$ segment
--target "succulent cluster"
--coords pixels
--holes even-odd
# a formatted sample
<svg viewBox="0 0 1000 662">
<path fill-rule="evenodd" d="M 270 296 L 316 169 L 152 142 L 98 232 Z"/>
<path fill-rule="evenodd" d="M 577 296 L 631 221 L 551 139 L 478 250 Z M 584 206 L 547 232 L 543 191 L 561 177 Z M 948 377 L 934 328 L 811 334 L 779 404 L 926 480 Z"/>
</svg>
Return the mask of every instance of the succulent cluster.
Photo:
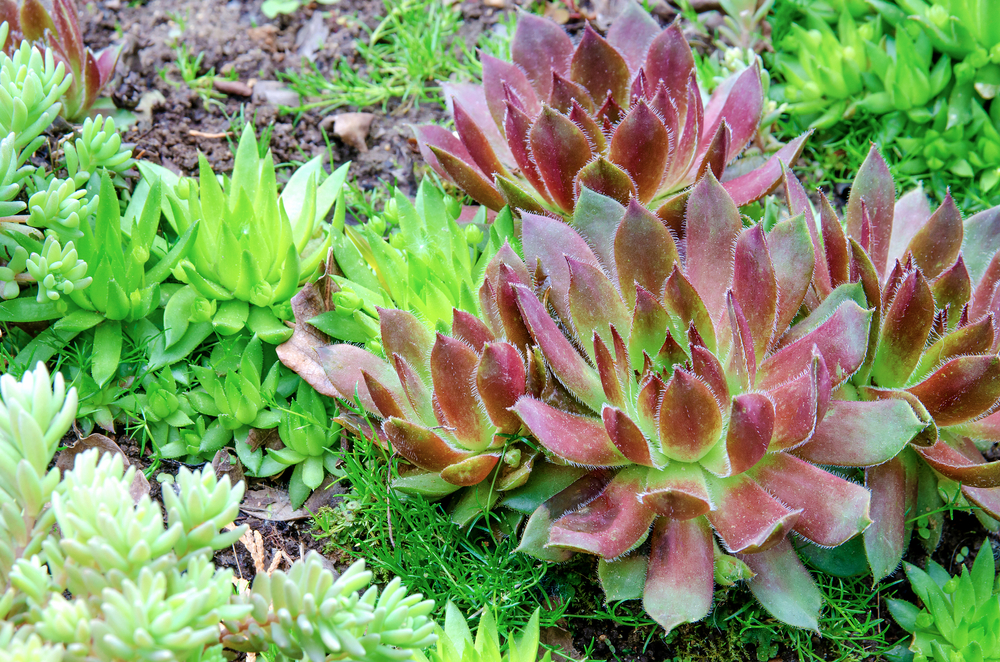
<svg viewBox="0 0 1000 662">
<path fill-rule="evenodd" d="M 505 205 L 530 212 L 572 214 L 582 187 L 610 196 L 624 204 L 633 196 L 665 218 L 684 208 L 682 191 L 710 169 L 718 179 L 756 135 L 764 103 L 760 71 L 755 65 L 731 77 L 704 103 L 696 80 L 693 54 L 677 23 L 662 31 L 654 19 L 635 2 L 628 2 L 604 39 L 589 24 L 577 46 L 561 27 L 546 19 L 523 12 L 511 44 L 512 64 L 482 53 L 484 85 L 448 85 L 446 90 L 458 137 L 439 126 L 425 125 L 414 128 L 424 158 L 441 176 L 457 184 L 478 202 L 497 211 Z M 785 147 L 762 166 L 726 180 L 725 187 L 740 205 L 759 199 L 779 184 L 782 162 L 791 163 L 802 148 L 804 135 Z"/>
<path fill-rule="evenodd" d="M 962 178 L 978 177 L 981 190 L 989 193 L 1000 181 L 1000 134 L 996 125 L 1000 107 L 991 103 L 1000 88 L 1000 34 L 996 33 L 989 18 L 996 9 L 991 2 L 976 0 L 877 0 L 857 12 L 845 7 L 834 13 L 823 13 L 803 4 L 804 16 L 791 24 L 790 31 L 778 44 L 777 67 L 785 81 L 773 88 L 778 99 L 789 103 L 788 109 L 816 127 L 829 127 L 859 110 L 886 117 L 884 121 L 906 158 L 903 171 L 916 175 L 945 169 Z"/>
<path fill-rule="evenodd" d="M 434 624 L 428 617 L 434 603 L 408 594 L 397 577 L 381 593 L 374 587 L 358 594 L 372 579 L 360 560 L 336 579 L 314 552 L 284 572 L 258 573 L 248 593 L 234 597 L 232 571 L 214 568 L 211 553 L 236 542 L 247 527 L 227 527 L 237 515 L 244 485 L 231 486 L 228 477 L 218 480 L 210 468 L 193 473 L 183 467 L 176 478 L 177 490 L 163 490 L 163 509 L 134 488 L 135 467 L 124 470 L 121 455 L 102 455 L 95 448 L 77 456 L 73 469 L 60 476 L 59 467 L 45 471 L 76 412 L 76 391 L 67 391 L 60 374 L 52 384 L 43 364 L 18 382 L 9 375 L 0 376 L 0 557 L 0 637 L 6 659 L 180 660 L 203 659 L 206 650 L 262 651 L 273 643 L 288 657 L 379 662 L 406 659 L 435 641 Z"/>
<path fill-rule="evenodd" d="M 952 576 L 939 564 L 930 559 L 925 570 L 908 563 L 904 565 L 911 587 L 923 604 L 923 609 L 905 600 L 889 599 L 887 604 L 892 615 L 903 629 L 914 635 L 908 649 L 914 653 L 913 662 L 951 662 L 957 659 L 971 661 L 990 661 L 998 659 L 998 647 L 1000 643 L 1000 598 L 996 584 L 994 553 L 988 538 L 982 545 L 970 570 L 963 564 L 960 576 Z"/>
<path fill-rule="evenodd" d="M 552 652 L 547 650 L 540 658 L 539 653 L 539 610 L 535 611 L 523 630 L 521 636 L 515 639 L 511 634 L 507 638 L 507 651 L 502 654 L 495 618 L 489 608 L 484 610 L 474 640 L 465 618 L 455 606 L 449 602 L 446 610 L 444 630 L 439 630 L 437 645 L 427 656 L 420 653 L 414 658 L 418 662 L 551 662 Z"/>
<path fill-rule="evenodd" d="M 96 54 L 85 45 L 74 0 L 51 0 L 51 14 L 41 0 L 4 0 L 0 5 L 0 21 L 9 24 L 9 33 L 2 39 L 4 53 L 13 54 L 25 40 L 44 48 L 46 56 L 65 68 L 72 76 L 66 78 L 67 85 L 58 96 L 62 98 L 62 114 L 71 121 L 82 119 L 90 113 L 102 89 L 107 85 L 114 73 L 120 50 L 118 46 L 109 47 Z"/>
</svg>

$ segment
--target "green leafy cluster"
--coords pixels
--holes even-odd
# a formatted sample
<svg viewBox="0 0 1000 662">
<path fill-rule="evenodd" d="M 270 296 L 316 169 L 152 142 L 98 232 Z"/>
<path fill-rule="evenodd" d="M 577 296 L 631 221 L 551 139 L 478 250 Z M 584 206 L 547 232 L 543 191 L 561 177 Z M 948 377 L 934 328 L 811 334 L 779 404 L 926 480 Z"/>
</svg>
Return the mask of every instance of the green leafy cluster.
<svg viewBox="0 0 1000 662">
<path fill-rule="evenodd" d="M 218 659 L 223 646 L 236 650 L 263 651 L 273 642 L 287 656 L 297 659 L 385 662 L 412 658 L 413 650 L 434 643 L 433 602 L 408 593 L 397 578 L 380 593 L 374 586 L 359 594 L 372 578 L 359 560 L 336 580 L 315 551 L 285 572 L 258 573 L 248 594 L 234 596 L 232 571 L 214 567 L 212 551 L 233 545 L 247 527 L 227 527 L 237 515 L 244 488 L 216 475 L 210 468 L 193 473 L 182 467 L 174 489 L 163 490 L 163 508 L 135 490 L 136 468 L 124 469 L 121 455 L 100 455 L 95 448 L 78 455 L 73 469 L 61 477 L 58 467 L 45 471 L 76 412 L 76 395 L 57 374 L 53 384 L 42 363 L 19 382 L 9 375 L 0 376 L 0 638 L 4 660 L 181 660 L 204 659 L 206 648 Z"/>
<path fill-rule="evenodd" d="M 788 111 L 812 127 L 829 128 L 856 115 L 881 117 L 906 160 L 900 167 L 901 174 L 920 175 L 942 170 L 965 180 L 975 179 L 984 194 L 1000 184 L 1000 105 L 991 103 L 1000 88 L 1000 34 L 992 17 L 999 5 L 988 0 L 873 0 L 866 11 L 845 7 L 835 8 L 786 0 L 800 9 L 799 17 L 789 22 L 786 34 L 776 37 L 775 67 L 784 82 L 773 87 L 775 99 L 788 103 Z"/>
<path fill-rule="evenodd" d="M 426 658 L 423 654 L 416 655 L 417 662 L 537 662 L 552 662 L 552 651 L 545 651 L 544 655 L 539 658 L 539 610 L 536 610 L 518 638 L 508 635 L 506 652 L 502 653 L 495 618 L 490 608 L 483 610 L 474 640 L 465 618 L 457 608 L 449 601 L 446 611 L 444 631 L 439 631 L 437 645 Z"/>
<path fill-rule="evenodd" d="M 990 540 L 986 538 L 970 570 L 963 564 L 961 575 L 952 577 L 941 565 L 929 559 L 926 571 L 906 562 L 904 567 L 911 586 L 923 606 L 919 607 L 907 601 L 896 599 L 887 600 L 887 604 L 898 625 L 914 635 L 909 648 L 914 662 L 953 662 L 960 660 L 967 662 L 994 661 L 1000 659 L 1000 597 L 995 574 L 995 562 Z"/>
<path fill-rule="evenodd" d="M 453 309 L 457 308 L 480 316 L 479 291 L 487 265 L 507 239 L 513 241 L 514 225 L 509 209 L 502 211 L 491 223 L 487 223 L 486 209 L 481 207 L 472 221 L 460 224 L 461 204 L 424 179 L 413 203 L 398 191 L 388 201 L 382 214 L 359 226 L 342 225 L 333 239 L 332 248 L 337 268 L 343 275 L 331 274 L 335 287 L 331 297 L 332 309 L 310 319 L 309 323 L 333 338 L 379 348 L 378 308 L 394 308 L 413 311 L 431 329 L 445 331 L 450 329 Z"/>
</svg>

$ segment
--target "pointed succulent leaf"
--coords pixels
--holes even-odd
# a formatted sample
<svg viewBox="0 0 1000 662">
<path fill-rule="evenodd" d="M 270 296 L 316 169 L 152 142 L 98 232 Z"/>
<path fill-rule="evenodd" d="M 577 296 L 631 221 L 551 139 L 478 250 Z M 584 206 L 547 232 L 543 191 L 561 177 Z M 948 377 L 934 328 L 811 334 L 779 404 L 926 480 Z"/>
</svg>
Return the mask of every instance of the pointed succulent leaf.
<svg viewBox="0 0 1000 662">
<path fill-rule="evenodd" d="M 791 219 L 777 223 L 767 236 L 767 245 L 776 280 L 778 300 L 775 327 L 775 333 L 779 336 L 787 329 L 798 312 L 807 294 L 816 261 L 807 221 L 810 216 L 799 215 Z"/>
<path fill-rule="evenodd" d="M 770 394 L 775 410 L 775 425 L 770 447 L 773 452 L 794 448 L 807 441 L 813 436 L 829 405 L 831 396 L 830 376 L 822 356 L 815 348 L 809 367 L 793 379 L 771 390 Z"/>
<path fill-rule="evenodd" d="M 517 401 L 514 410 L 525 424 L 546 449 L 566 461 L 579 465 L 593 467 L 611 467 L 628 465 L 630 461 L 622 454 L 610 439 L 601 420 L 570 414 L 531 397 L 525 396 Z"/>
<path fill-rule="evenodd" d="M 958 357 L 949 361 L 920 383 L 907 389 L 921 401 L 939 427 L 961 424 L 977 418 L 993 409 L 1000 397 L 1000 357 L 987 355 Z"/>
<path fill-rule="evenodd" d="M 823 597 L 811 576 L 798 558 L 789 540 L 782 540 L 779 544 L 764 552 L 739 556 L 755 574 L 748 585 L 752 593 L 773 616 L 783 622 L 798 627 L 818 631 L 818 620 Z"/>
<path fill-rule="evenodd" d="M 629 110 L 629 111 L 615 129 L 611 139 L 609 154 L 610 160 L 624 169 L 635 183 L 638 197 L 641 202 L 646 203 L 657 193 L 667 164 L 671 156 L 671 136 L 662 122 L 642 99 Z"/>
<path fill-rule="evenodd" d="M 607 37 L 609 44 L 622 54 L 627 63 L 629 70 L 634 72 L 640 69 L 644 63 L 651 43 L 661 32 L 657 22 L 638 2 L 627 2 L 625 7 L 609 27 Z"/>
<path fill-rule="evenodd" d="M 933 296 L 927 281 L 919 270 L 911 271 L 899 286 L 884 316 L 879 344 L 871 372 L 871 378 L 875 385 L 885 388 L 893 388 L 905 384 L 921 357 L 933 322 L 935 309 Z"/>
<path fill-rule="evenodd" d="M 394 370 L 383 360 L 361 348 L 348 344 L 339 344 L 317 348 L 318 359 L 330 382 L 343 399 L 353 400 L 356 391 L 365 409 L 373 413 L 379 413 L 365 385 L 362 371 L 366 372 L 388 389 L 398 403 L 403 397 L 402 387 Z"/>
<path fill-rule="evenodd" d="M 654 526 L 645 586 L 643 594 L 643 608 L 668 632 L 681 623 L 698 621 L 707 615 L 712 605 L 714 584 L 713 569 L 713 547 L 711 531 L 704 519 L 700 518 L 682 521 L 659 518 Z"/>
<path fill-rule="evenodd" d="M 526 12 L 519 16 L 517 26 L 510 46 L 512 61 L 523 70 L 540 98 L 545 102 L 551 97 L 552 72 L 566 75 L 574 49 L 571 39 L 563 29 L 551 20 Z"/>
<path fill-rule="evenodd" d="M 664 285 L 662 295 L 664 306 L 670 313 L 678 317 L 686 328 L 693 328 L 697 331 L 707 348 L 711 351 L 716 350 L 716 336 L 710 313 L 705 303 L 690 281 L 682 274 L 676 264 L 674 269 Z"/>
<path fill-rule="evenodd" d="M 871 523 L 869 512 L 870 493 L 864 487 L 846 480 L 786 453 L 771 453 L 750 471 L 750 475 L 767 491 L 789 506 L 803 509 L 794 527 L 795 532 L 816 544 L 826 547 L 838 546 L 860 533 Z"/>
<path fill-rule="evenodd" d="M 895 203 L 893 228 L 890 241 L 889 260 L 904 259 L 907 247 L 916 234 L 923 228 L 932 215 L 929 202 L 921 184 L 918 187 L 902 195 Z"/>
<path fill-rule="evenodd" d="M 762 359 L 769 346 L 775 331 L 778 296 L 778 284 L 762 226 L 758 224 L 745 230 L 740 234 L 735 247 L 733 294 L 745 316 L 754 342 L 754 350 L 757 362 Z"/>
<path fill-rule="evenodd" d="M 927 279 L 932 280 L 953 264 L 958 257 L 962 246 L 963 228 L 961 213 L 949 192 L 940 206 L 913 237 L 907 247 L 906 252 L 912 254 L 915 263 L 923 272 Z"/>
<path fill-rule="evenodd" d="M 635 290 L 633 283 L 641 286 L 649 292 L 659 293 L 679 260 L 676 243 L 663 223 L 633 199 L 629 204 L 615 234 L 614 243 L 614 260 L 621 291 L 630 307 L 635 305 Z"/>
<path fill-rule="evenodd" d="M 488 107 L 495 123 L 498 127 L 503 125 L 504 120 L 506 96 L 505 87 L 513 92 L 517 97 L 523 110 L 532 118 L 536 117 L 540 109 L 540 102 L 527 76 L 516 64 L 502 61 L 486 53 L 481 53 L 481 59 L 483 70 L 483 86 Z"/>
<path fill-rule="evenodd" d="M 427 470 L 439 472 L 472 456 L 468 451 L 461 451 L 454 448 L 435 432 L 431 430 L 402 419 L 390 418 L 383 423 L 383 429 L 389 439 L 393 449 L 405 458 L 417 466 Z"/>
<path fill-rule="evenodd" d="M 835 288 L 849 281 L 850 275 L 850 255 L 847 239 L 839 219 L 828 199 L 821 192 L 820 221 L 827 268 L 830 279 L 831 287 Z"/>
<path fill-rule="evenodd" d="M 705 109 L 705 129 L 703 135 L 712 135 L 723 122 L 727 124 L 731 132 L 728 151 L 725 156 L 725 163 L 729 163 L 739 155 L 757 132 L 764 103 L 764 95 L 759 67 L 755 64 L 739 73 L 731 87 L 720 86 Z M 776 177 L 774 181 L 775 186 L 780 180 Z"/>
<path fill-rule="evenodd" d="M 438 160 L 431 148 L 435 147 L 456 156 L 467 163 L 473 163 L 472 157 L 462 142 L 449 131 L 442 127 L 435 125 L 415 125 L 411 127 L 424 160 L 442 177 L 451 181 L 451 177 Z"/>
<path fill-rule="evenodd" d="M 744 474 L 727 478 L 710 480 L 710 489 L 717 508 L 706 515 L 730 552 L 750 554 L 763 551 L 780 543 L 794 526 L 803 510 L 789 508 L 773 497 L 756 482 Z"/>
<path fill-rule="evenodd" d="M 892 176 L 884 159 L 873 144 L 866 158 L 859 170 L 852 185 L 845 213 L 845 222 L 848 235 L 864 244 L 863 233 L 862 201 L 866 207 L 871 223 L 870 252 L 871 258 L 879 275 L 885 275 L 892 229 L 895 200 L 895 186 Z"/>
<path fill-rule="evenodd" d="M 607 559 L 617 558 L 638 546 L 644 541 L 657 514 L 639 502 L 637 495 L 642 489 L 643 469 L 633 467 L 622 470 L 615 476 L 600 495 L 578 510 L 565 514 L 553 524 L 549 540 L 550 545 L 563 548 L 591 553 Z"/>
<path fill-rule="evenodd" d="M 607 434 L 616 448 L 632 463 L 644 466 L 655 466 L 651 456 L 649 444 L 639 427 L 622 411 L 618 408 L 606 405 L 602 411 L 602 417 Z"/>
<path fill-rule="evenodd" d="M 579 189 L 584 188 L 617 201 L 623 205 L 628 204 L 637 194 L 636 186 L 632 177 L 623 169 L 603 156 L 599 156 L 581 169 L 577 174 L 576 184 Z"/>
<path fill-rule="evenodd" d="M 526 376 L 526 369 L 519 353 L 513 346 L 505 342 L 491 342 L 484 346 L 476 374 L 476 381 L 478 394 L 492 422 L 502 433 L 515 434 L 520 428 L 520 421 L 517 416 L 511 409 L 520 397 L 525 394 Z"/>
<path fill-rule="evenodd" d="M 646 476 L 644 489 L 639 495 L 640 502 L 654 510 L 663 517 L 676 520 L 688 520 L 707 514 L 714 506 L 703 471 L 697 464 L 675 462 L 661 469 L 649 471 Z"/>
<path fill-rule="evenodd" d="M 906 401 L 901 399 L 884 399 L 872 401 L 857 401 L 833 400 L 812 439 L 795 451 L 796 455 L 814 464 L 863 467 L 880 464 L 896 456 L 908 443 L 928 426 L 928 422 L 922 419 Z"/>
<path fill-rule="evenodd" d="M 396 309 L 379 308 L 376 309 L 379 315 L 381 340 L 386 356 L 397 354 L 404 359 L 426 379 L 430 379 L 430 355 L 434 342 L 434 336 L 420 320 L 410 312 Z"/>
<path fill-rule="evenodd" d="M 906 537 L 906 514 L 908 509 L 915 505 L 916 487 L 914 459 L 905 452 L 882 464 L 867 468 L 865 472 L 866 484 L 871 493 L 871 516 L 873 523 L 864 533 L 864 545 L 873 576 L 877 581 L 892 573 L 899 565 L 902 559 Z"/>
<path fill-rule="evenodd" d="M 922 458 L 939 473 L 966 486 L 977 488 L 993 488 L 1000 487 L 1000 461 L 986 462 L 974 444 L 967 437 L 960 437 L 953 443 L 963 452 L 948 444 L 944 439 L 940 439 L 931 447 L 915 448 Z"/>
<path fill-rule="evenodd" d="M 454 104 L 461 104 L 464 116 L 476 126 L 475 131 L 481 132 L 488 142 L 490 148 L 503 164 L 511 164 L 511 155 L 508 144 L 499 128 L 503 125 L 494 121 L 491 110 L 482 85 L 471 83 L 442 83 L 442 91 L 449 111 L 456 121 Z M 470 142 L 466 141 L 462 131 L 458 131 L 460 136 L 467 146 L 471 146 Z M 485 167 L 483 169 L 489 174 Z"/>
<path fill-rule="evenodd" d="M 636 299 L 632 319 L 628 344 L 631 366 L 637 370 L 642 369 L 645 354 L 651 357 L 655 357 L 669 335 L 670 317 L 654 296 L 637 284 L 635 290 Z"/>
<path fill-rule="evenodd" d="M 443 417 L 440 423 L 453 429 L 453 433 L 463 446 L 472 450 L 483 451 L 492 441 L 492 426 L 476 393 L 478 358 L 475 351 L 463 342 L 438 333 L 430 358 L 430 367 L 436 402 Z"/>
<path fill-rule="evenodd" d="M 452 332 L 454 337 L 470 345 L 478 352 L 482 352 L 486 344 L 497 339 L 482 320 L 472 314 L 462 310 L 454 309 L 452 320 Z"/>
<path fill-rule="evenodd" d="M 733 398 L 725 441 L 725 449 L 729 464 L 729 470 L 732 475 L 742 473 L 757 464 L 766 453 L 774 431 L 775 409 L 768 397 L 759 393 L 746 393 L 737 395 Z"/>
<path fill-rule="evenodd" d="M 566 260 L 570 275 L 569 298 L 571 317 L 578 338 L 583 346 L 589 349 L 593 347 L 592 342 L 595 333 L 608 345 L 612 344 L 611 327 L 623 332 L 630 327 L 630 316 L 624 302 L 609 278 L 600 268 L 567 257 Z"/>
<path fill-rule="evenodd" d="M 627 108 L 629 104 L 629 84 L 631 80 L 628 66 L 623 56 L 587 23 L 583 36 L 570 61 L 570 75 L 572 80 L 586 88 L 593 99 L 603 99 L 609 95 L 618 106 Z"/>
<path fill-rule="evenodd" d="M 755 384 L 758 365 L 754 347 L 754 340 L 750 326 L 740 304 L 733 295 L 731 290 L 727 294 L 727 308 L 732 344 L 728 365 L 729 370 L 738 380 L 743 390 L 748 390 Z"/>
<path fill-rule="evenodd" d="M 686 371 L 676 370 L 662 395 L 658 416 L 659 436 L 662 451 L 668 458 L 684 462 L 694 462 L 703 457 L 720 438 L 723 428 L 722 414 L 710 389 L 693 375 Z"/>
<path fill-rule="evenodd" d="M 742 228 L 742 222 L 736 205 L 712 174 L 707 174 L 692 189 L 687 208 L 686 261 L 686 275 L 691 284 L 700 296 L 713 319 L 721 318 L 725 309 L 725 296 L 733 277 L 732 250 Z"/>
<path fill-rule="evenodd" d="M 673 24 L 659 34 L 650 44 L 643 69 L 649 85 L 655 90 L 662 85 L 665 89 L 668 97 L 681 100 L 684 106 L 678 110 L 683 118 L 687 110 L 688 86 L 695 69 L 694 56 L 678 22 Z M 670 127 L 676 132 L 678 127 Z"/>
<path fill-rule="evenodd" d="M 429 148 L 448 177 L 478 202 L 495 211 L 502 209 L 506 203 L 493 184 L 484 175 L 478 167 L 451 153 L 432 145 Z"/>
<path fill-rule="evenodd" d="M 590 161 L 592 155 L 589 143 L 583 131 L 565 115 L 546 105 L 530 130 L 529 139 L 532 153 L 539 173 L 555 203 L 566 212 L 572 211 L 575 200 L 575 183 L 576 173 Z"/>
<path fill-rule="evenodd" d="M 577 351 L 565 337 L 536 296 L 524 286 L 516 286 L 515 290 L 517 301 L 525 322 L 535 342 L 540 348 L 554 375 L 573 394 L 595 411 L 599 411 L 604 402 L 603 388 L 598 374 Z"/>
<path fill-rule="evenodd" d="M 506 168 L 502 165 L 487 136 L 474 119 L 465 109 L 461 102 L 454 98 L 452 105 L 452 115 L 460 138 L 472 157 L 475 163 L 488 179 L 493 179 L 494 175 L 504 176 L 508 175 Z"/>
</svg>

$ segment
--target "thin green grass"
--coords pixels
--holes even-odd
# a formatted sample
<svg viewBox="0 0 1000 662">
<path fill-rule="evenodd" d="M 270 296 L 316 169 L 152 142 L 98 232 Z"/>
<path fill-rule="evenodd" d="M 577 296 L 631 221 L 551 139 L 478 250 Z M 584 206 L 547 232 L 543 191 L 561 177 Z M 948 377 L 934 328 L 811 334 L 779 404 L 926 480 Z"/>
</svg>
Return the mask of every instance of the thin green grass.
<svg viewBox="0 0 1000 662">
<path fill-rule="evenodd" d="M 360 24 L 367 36 L 356 41 L 356 48 L 363 65 L 356 70 L 346 58 L 340 60 L 335 70 L 326 77 L 316 65 L 302 72 L 288 72 L 281 75 L 291 88 L 310 101 L 294 109 L 297 113 L 319 108 L 324 112 L 343 106 L 365 107 L 380 106 L 384 113 L 390 100 L 399 99 L 403 109 L 429 102 L 444 104 L 439 81 L 477 79 L 481 74 L 481 64 L 458 34 L 461 24 L 461 14 L 457 9 L 437 0 L 385 0 L 386 15 L 374 30 Z M 496 56 L 504 56 L 512 33 L 511 17 L 481 38 L 478 47 Z"/>
<path fill-rule="evenodd" d="M 539 604 L 546 604 L 544 586 L 549 565 L 513 551 L 518 542 L 495 531 L 487 517 L 481 518 L 466 531 L 452 523 L 439 505 L 420 498 L 406 498 L 389 488 L 390 481 L 397 476 L 396 463 L 384 450 L 363 439 L 354 439 L 341 452 L 343 477 L 354 489 L 337 508 L 319 510 L 314 519 L 314 535 L 325 542 L 327 552 L 344 561 L 364 558 L 380 583 L 399 575 L 410 592 L 419 592 L 437 602 L 437 616 L 443 618 L 444 605 L 450 600 L 470 618 L 477 616 L 485 606 L 495 610 L 499 629 L 522 627 Z M 552 625 L 564 614 L 567 604 L 550 605 L 541 615 L 542 626 Z"/>
</svg>

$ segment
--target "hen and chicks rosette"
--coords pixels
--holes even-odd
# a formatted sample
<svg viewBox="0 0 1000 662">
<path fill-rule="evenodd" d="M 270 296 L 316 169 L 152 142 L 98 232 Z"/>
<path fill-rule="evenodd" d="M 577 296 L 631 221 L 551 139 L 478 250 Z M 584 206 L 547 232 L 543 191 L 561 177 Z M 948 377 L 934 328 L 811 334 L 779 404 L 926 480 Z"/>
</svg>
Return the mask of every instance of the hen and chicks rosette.
<svg viewBox="0 0 1000 662">
<path fill-rule="evenodd" d="M 442 127 L 426 124 L 413 128 L 423 156 L 441 177 L 458 185 L 481 204 L 498 211 L 505 205 L 535 213 L 572 214 L 582 186 L 627 204 L 631 196 L 657 212 L 683 211 L 684 190 L 709 169 L 719 178 L 757 133 L 764 102 L 760 71 L 752 66 L 722 82 L 705 104 L 696 79 L 694 56 L 677 23 L 663 30 L 639 4 L 631 0 L 610 27 L 606 39 L 587 25 L 577 45 L 554 21 L 522 12 L 511 43 L 512 62 L 505 62 L 482 52 L 483 84 L 444 84 L 457 135 Z M 767 162 L 730 179 L 723 184 L 740 206 L 759 198 L 781 183 L 780 161 L 791 163 L 803 147 L 804 134 L 784 147 Z"/>
</svg>

